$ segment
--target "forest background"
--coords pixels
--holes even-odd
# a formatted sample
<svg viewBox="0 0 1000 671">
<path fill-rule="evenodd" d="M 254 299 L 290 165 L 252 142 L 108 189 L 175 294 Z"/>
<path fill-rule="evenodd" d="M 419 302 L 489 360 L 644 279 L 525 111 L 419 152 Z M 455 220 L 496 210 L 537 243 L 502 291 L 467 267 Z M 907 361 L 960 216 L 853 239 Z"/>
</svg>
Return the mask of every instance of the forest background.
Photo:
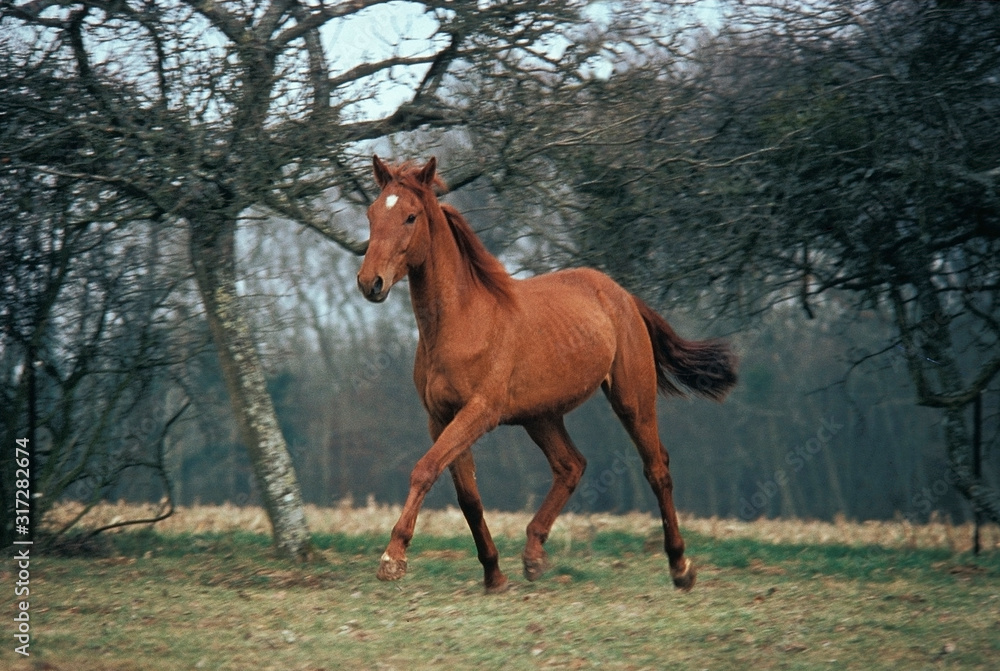
<svg viewBox="0 0 1000 671">
<path fill-rule="evenodd" d="M 455 203 L 511 271 L 520 277 L 578 264 L 600 268 L 655 306 L 688 338 L 727 337 L 741 354 L 741 383 L 725 404 L 662 400 L 660 430 L 671 457 L 679 509 L 702 516 L 926 520 L 932 514 L 1000 519 L 1000 381 L 1000 6 L 986 2 L 875 1 L 731 2 L 346 2 L 153 0 L 1 2 L 0 8 L 0 366 L 3 446 L 30 437 L 36 516 L 69 497 L 89 504 L 122 498 L 163 504 L 264 503 L 282 549 L 301 550 L 302 503 L 402 502 L 411 467 L 429 446 L 425 419 L 410 377 L 417 332 L 403 290 L 378 307 L 363 303 L 354 280 L 366 237 L 365 207 L 376 193 L 369 172 L 371 154 L 421 160 L 436 154 Z M 590 465 L 570 510 L 623 512 L 654 509 L 637 454 L 600 396 L 570 415 L 568 428 Z M 520 429 L 502 426 L 474 446 L 485 506 L 518 511 L 537 507 L 551 480 L 545 460 Z M 0 501 L 11 506 L 15 461 L 6 446 L 0 454 Z M 445 478 L 430 492 L 429 507 L 452 505 L 455 493 Z M 14 532 L 5 514 L 4 546 Z"/>
</svg>

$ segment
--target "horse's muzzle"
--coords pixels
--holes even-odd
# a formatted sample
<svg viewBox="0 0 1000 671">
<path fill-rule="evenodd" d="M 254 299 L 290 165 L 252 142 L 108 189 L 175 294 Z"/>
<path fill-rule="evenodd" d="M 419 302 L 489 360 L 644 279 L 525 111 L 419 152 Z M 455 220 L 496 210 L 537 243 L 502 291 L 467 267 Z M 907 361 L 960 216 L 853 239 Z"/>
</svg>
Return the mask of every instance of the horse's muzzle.
<svg viewBox="0 0 1000 671">
<path fill-rule="evenodd" d="M 386 298 L 388 294 L 388 290 L 382 277 L 377 275 L 370 283 L 363 281 L 359 273 L 357 280 L 358 287 L 366 299 L 372 302 L 377 303 L 383 302 Z"/>
</svg>

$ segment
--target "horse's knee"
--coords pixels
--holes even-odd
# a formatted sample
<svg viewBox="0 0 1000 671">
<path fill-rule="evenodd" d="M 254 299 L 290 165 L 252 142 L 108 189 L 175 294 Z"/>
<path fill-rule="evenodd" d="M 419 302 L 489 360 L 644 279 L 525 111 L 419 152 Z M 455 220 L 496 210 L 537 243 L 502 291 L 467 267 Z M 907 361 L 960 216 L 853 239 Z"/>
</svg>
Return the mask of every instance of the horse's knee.
<svg viewBox="0 0 1000 671">
<path fill-rule="evenodd" d="M 411 473 L 410 480 L 410 485 L 411 491 L 419 492 L 421 494 L 426 494 L 433 486 L 441 472 L 431 464 L 421 460 L 416 465 Z"/>
<path fill-rule="evenodd" d="M 581 454 L 577 454 L 565 460 L 560 462 L 557 467 L 553 469 L 555 473 L 555 477 L 560 481 L 568 488 L 570 492 L 573 492 L 581 480 L 586 468 L 587 461 Z"/>
</svg>

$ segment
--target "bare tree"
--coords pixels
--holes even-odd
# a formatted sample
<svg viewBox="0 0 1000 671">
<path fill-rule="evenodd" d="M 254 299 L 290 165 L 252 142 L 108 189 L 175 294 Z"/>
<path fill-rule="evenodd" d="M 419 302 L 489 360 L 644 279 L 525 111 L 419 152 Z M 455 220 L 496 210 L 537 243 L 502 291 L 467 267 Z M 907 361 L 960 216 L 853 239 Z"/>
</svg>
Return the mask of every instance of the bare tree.
<svg viewBox="0 0 1000 671">
<path fill-rule="evenodd" d="M 336 4 L 279 0 L 260 3 L 194 0 L 130 0 L 111 4 L 98 0 L 3 0 L 0 19 L 22 63 L 43 59 L 57 63 L 61 78 L 88 100 L 93 110 L 72 123 L 98 160 L 89 173 L 70 173 L 134 201 L 153 221 L 180 222 L 186 225 L 192 266 L 242 439 L 248 449 L 280 554 L 303 558 L 309 550 L 298 482 L 267 391 L 262 366 L 236 286 L 238 269 L 233 246 L 241 218 L 251 212 L 274 212 L 312 229 L 356 254 L 365 248 L 321 215 L 332 188 L 342 197 L 366 201 L 366 188 L 351 169 L 366 142 L 421 128 L 449 129 L 467 123 L 473 112 L 452 98 L 458 80 L 474 70 L 482 76 L 505 77 L 526 62 L 524 54 L 539 48 L 559 24 L 574 19 L 568 3 L 514 1 L 491 4 L 426 0 L 410 17 L 410 30 L 397 32 L 380 18 L 383 0 L 360 0 Z M 364 59 L 353 60 L 341 43 L 351 36 L 372 46 Z M 393 87 L 403 101 L 390 105 L 379 94 Z M 30 167 L 48 169 L 41 159 Z"/>
<path fill-rule="evenodd" d="M 182 398 L 174 405 L 150 402 L 154 394 L 168 394 L 170 368 L 189 354 L 171 347 L 171 339 L 185 329 L 174 313 L 186 276 L 177 254 L 171 252 L 171 230 L 148 220 L 149 210 L 87 178 L 71 176 L 103 168 L 102 159 L 94 155 L 76 123 L 93 110 L 61 82 L 54 68 L 43 62 L 16 69 L 6 55 L 0 61 L 0 114 L 5 120 L 0 142 L 4 164 L 0 185 L 5 195 L 0 207 L 0 264 L 4 269 L 0 299 L 0 375 L 4 411 L 0 431 L 8 445 L 27 437 L 32 459 L 27 471 L 33 496 L 28 507 L 33 530 L 41 526 L 43 515 L 68 492 L 90 505 L 142 471 L 152 470 L 168 503 L 170 488 L 163 462 L 162 438 L 186 406 Z M 4 508 L 13 502 L 13 454 L 7 451 L 0 459 Z M 11 541 L 15 517 L 9 514 L 2 528 L 4 542 Z M 44 161 L 44 171 L 28 166 Z"/>
</svg>

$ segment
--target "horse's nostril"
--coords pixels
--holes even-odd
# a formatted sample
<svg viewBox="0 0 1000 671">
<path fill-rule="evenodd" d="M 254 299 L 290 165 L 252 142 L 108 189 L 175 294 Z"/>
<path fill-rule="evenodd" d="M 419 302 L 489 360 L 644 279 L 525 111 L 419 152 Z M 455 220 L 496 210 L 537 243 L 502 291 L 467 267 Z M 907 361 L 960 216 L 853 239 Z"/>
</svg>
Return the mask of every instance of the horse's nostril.
<svg viewBox="0 0 1000 671">
<path fill-rule="evenodd" d="M 373 296 L 380 294 L 384 286 L 384 282 L 381 276 L 376 276 L 375 280 L 373 284 L 370 292 Z"/>
</svg>

